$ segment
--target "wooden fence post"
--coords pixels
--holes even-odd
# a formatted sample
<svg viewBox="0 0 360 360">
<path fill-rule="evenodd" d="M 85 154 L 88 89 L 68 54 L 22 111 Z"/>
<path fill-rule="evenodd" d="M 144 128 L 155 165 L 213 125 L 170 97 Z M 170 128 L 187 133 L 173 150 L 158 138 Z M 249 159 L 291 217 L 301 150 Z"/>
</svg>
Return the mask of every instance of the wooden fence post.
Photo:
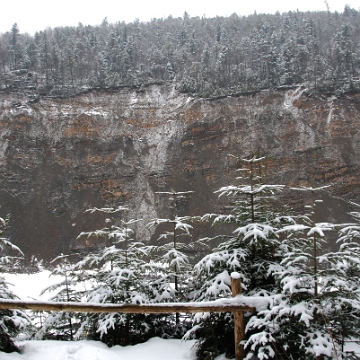
<svg viewBox="0 0 360 360">
<path fill-rule="evenodd" d="M 241 342 L 245 337 L 244 315 L 244 311 L 234 311 L 234 324 L 235 346 L 235 360 L 244 360 L 244 348 Z M 242 293 L 241 283 L 240 278 L 240 274 L 234 271 L 231 275 L 231 282 L 232 296 L 234 297 Z"/>
</svg>

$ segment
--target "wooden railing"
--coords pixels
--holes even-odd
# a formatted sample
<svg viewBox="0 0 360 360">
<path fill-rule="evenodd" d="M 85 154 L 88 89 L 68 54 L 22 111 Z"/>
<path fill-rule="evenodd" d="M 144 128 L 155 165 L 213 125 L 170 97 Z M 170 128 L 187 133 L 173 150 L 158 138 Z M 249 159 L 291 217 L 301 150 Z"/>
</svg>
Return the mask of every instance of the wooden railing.
<svg viewBox="0 0 360 360">
<path fill-rule="evenodd" d="M 156 314 L 165 313 L 188 313 L 211 312 L 234 312 L 234 318 L 235 352 L 235 360 L 243 360 L 244 356 L 244 350 L 241 341 L 244 340 L 245 333 L 244 320 L 244 312 L 252 312 L 256 309 L 247 305 L 239 305 L 234 297 L 241 294 L 241 286 L 240 279 L 236 274 L 232 274 L 231 281 L 233 299 L 222 299 L 218 301 L 214 301 L 183 304 L 185 303 L 149 304 L 100 304 L 82 303 L 60 302 L 25 301 L 11 300 L 0 300 L 0 309 L 14 309 L 23 310 L 46 311 L 80 312 L 91 313 L 107 313 L 111 312 L 120 313 L 152 313 Z"/>
</svg>

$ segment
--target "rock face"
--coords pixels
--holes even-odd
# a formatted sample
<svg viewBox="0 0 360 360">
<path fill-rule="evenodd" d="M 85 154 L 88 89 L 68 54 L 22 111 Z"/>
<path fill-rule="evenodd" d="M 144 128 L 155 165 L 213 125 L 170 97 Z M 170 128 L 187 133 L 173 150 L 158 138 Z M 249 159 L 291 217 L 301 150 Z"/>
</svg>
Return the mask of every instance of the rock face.
<svg viewBox="0 0 360 360">
<path fill-rule="evenodd" d="M 267 156 L 267 182 L 296 186 L 319 186 L 331 184 L 323 208 L 335 222 L 348 211 L 345 200 L 360 201 L 360 187 L 360 94 L 337 96 L 326 94 L 309 94 L 303 87 L 246 94 L 213 100 L 191 98 L 176 91 L 172 85 L 153 86 L 138 91 L 126 89 L 114 92 L 99 90 L 68 98 L 41 98 L 32 103 L 18 94 L 0 94 L 0 216 L 11 214 L 10 238 L 29 256 L 33 255 L 48 260 L 62 252 L 74 250 L 89 250 L 98 245 L 93 238 L 80 243 L 74 239 L 81 231 L 101 228 L 104 218 L 83 212 L 89 207 L 122 204 L 131 209 L 130 217 L 145 220 L 137 224 L 136 233 L 139 239 L 147 241 L 153 236 L 144 224 L 153 217 L 168 217 L 170 213 L 167 197 L 157 192 L 171 190 L 191 190 L 195 192 L 181 203 L 180 210 L 184 215 L 199 215 L 220 210 L 221 205 L 213 191 L 235 181 L 237 163 L 229 153 L 242 158 L 257 152 Z M 302 200 L 295 195 L 289 197 L 295 207 L 302 207 Z M 195 237 L 209 230 L 201 229 L 195 231 Z"/>
</svg>

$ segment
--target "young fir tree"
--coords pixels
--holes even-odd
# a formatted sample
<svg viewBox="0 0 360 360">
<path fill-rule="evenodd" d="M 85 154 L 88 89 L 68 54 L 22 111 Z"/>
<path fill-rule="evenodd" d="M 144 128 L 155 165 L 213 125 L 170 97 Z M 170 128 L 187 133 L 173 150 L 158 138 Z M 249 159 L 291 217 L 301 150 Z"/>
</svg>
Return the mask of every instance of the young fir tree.
<svg viewBox="0 0 360 360">
<path fill-rule="evenodd" d="M 236 272 L 240 273 L 244 294 L 252 296 L 261 296 L 268 297 L 277 291 L 275 280 L 273 274 L 281 260 L 277 251 L 280 245 L 277 232 L 284 223 L 292 222 L 292 218 L 279 216 L 275 211 L 277 196 L 282 190 L 284 185 L 269 185 L 263 183 L 263 166 L 265 158 L 255 156 L 248 159 L 241 159 L 245 167 L 240 169 L 241 176 L 237 178 L 238 184 L 223 187 L 216 192 L 221 196 L 226 196 L 232 199 L 229 214 L 208 214 L 203 216 L 203 220 L 212 220 L 213 225 L 228 224 L 233 226 L 234 231 L 228 235 L 221 235 L 209 240 L 223 241 L 212 252 L 197 263 L 194 269 L 194 285 L 196 289 L 191 295 L 194 301 L 214 300 L 223 297 L 231 297 L 230 274 Z M 233 327 L 228 325 L 233 324 L 233 315 L 228 313 L 195 315 L 194 330 L 199 338 L 197 355 L 203 358 L 207 352 L 211 357 L 224 352 L 230 355 L 234 350 L 234 342 Z"/>
<path fill-rule="evenodd" d="M 341 231 L 341 236 L 338 241 L 340 245 L 335 251 L 325 251 L 325 244 L 328 245 L 325 235 L 326 231 L 333 230 L 335 225 L 327 223 L 320 223 L 316 221 L 316 206 L 318 202 L 315 198 L 316 193 L 324 188 L 296 189 L 310 192 L 312 200 L 309 206 L 310 213 L 300 217 L 298 224 L 293 224 L 283 228 L 279 232 L 287 233 L 288 237 L 283 241 L 278 251 L 282 258 L 281 267 L 273 274 L 279 284 L 279 293 L 273 295 L 267 309 L 258 313 L 256 317 L 250 319 L 247 329 L 257 332 L 248 339 L 247 346 L 251 349 L 249 356 L 256 354 L 268 358 L 325 359 L 333 359 L 354 358 L 349 354 L 344 354 L 344 341 L 354 335 L 354 325 L 359 324 L 359 281 L 356 273 L 359 274 L 359 242 L 353 241 L 355 226 L 346 226 Z M 267 351 L 272 348 L 272 352 Z"/>
<path fill-rule="evenodd" d="M 315 315 L 314 320 L 322 320 L 331 338 L 333 348 L 333 352 L 332 356 L 338 358 L 357 359 L 360 357 L 345 350 L 345 343 L 358 338 L 358 330 L 360 323 L 360 282 L 359 278 L 360 272 L 360 247 L 359 226 L 358 222 L 360 218 L 359 213 L 355 212 L 350 214 L 356 219 L 357 223 L 353 224 L 341 224 L 337 241 L 338 248 L 333 251 L 327 251 L 319 257 L 320 268 L 319 273 L 319 292 L 318 297 L 319 311 L 322 315 L 320 318 Z"/>
<path fill-rule="evenodd" d="M 157 193 L 168 196 L 171 203 L 172 216 L 169 218 L 159 218 L 152 220 L 149 224 L 149 228 L 155 228 L 160 230 L 160 234 L 158 238 L 159 245 L 151 247 L 153 269 L 156 271 L 152 285 L 159 295 L 159 301 L 174 302 L 186 301 L 188 298 L 188 283 L 192 266 L 190 263 L 191 254 L 194 250 L 195 243 L 183 241 L 184 237 L 191 237 L 191 231 L 193 227 L 191 223 L 197 218 L 189 216 L 180 216 L 178 206 L 180 201 L 193 192 L 188 190 L 184 192 L 172 190 L 168 192 Z M 183 336 L 188 324 L 184 314 L 180 320 L 180 314 L 176 313 L 173 321 L 173 315 L 162 316 L 163 325 L 162 336 Z"/>
<path fill-rule="evenodd" d="M 278 234 L 282 233 L 287 235 L 277 250 L 277 255 L 281 261 L 273 274 L 279 287 L 269 303 L 268 308 L 257 314 L 257 316 L 250 319 L 246 330 L 255 332 L 248 340 L 249 357 L 255 354 L 270 358 L 291 354 L 299 360 L 304 355 L 303 351 L 296 346 L 304 343 L 301 339 L 304 330 L 310 325 L 309 320 L 315 310 L 313 299 L 318 297 L 319 290 L 318 277 L 319 256 L 321 249 L 325 230 L 330 230 L 334 227 L 329 224 L 321 224 L 315 222 L 315 200 L 310 204 L 310 213 L 300 217 L 300 223 L 295 222 L 278 230 Z M 310 345 L 308 343 L 303 349 Z"/>
<path fill-rule="evenodd" d="M 341 227 L 338 240 L 339 248 L 338 253 L 332 253 L 328 254 L 328 259 L 333 265 L 333 269 L 347 281 L 343 284 L 340 277 L 335 289 L 339 289 L 338 298 L 334 299 L 332 309 L 331 327 L 333 335 L 340 349 L 341 354 L 344 354 L 345 350 L 344 346 L 346 341 L 358 339 L 360 324 L 360 212 L 352 212 L 351 214 L 357 223 L 346 225 Z M 360 205 L 354 204 L 358 207 Z M 336 291 L 334 294 L 337 295 Z"/>
<path fill-rule="evenodd" d="M 82 296 L 89 302 L 123 304 L 121 303 L 140 304 L 151 302 L 154 297 L 145 276 L 150 272 L 146 258 L 147 254 L 142 243 L 135 241 L 133 231 L 130 227 L 137 220 L 127 219 L 129 211 L 126 207 L 97 208 L 89 209 L 90 213 L 101 212 L 107 214 L 108 218 L 106 219 L 107 227 L 100 230 L 80 233 L 79 237 L 101 236 L 107 238 L 107 245 L 97 253 L 91 253 L 86 256 L 74 266 L 73 270 L 78 272 L 79 280 L 91 285 L 89 289 L 83 292 Z M 125 345 L 138 343 L 146 340 L 153 335 L 150 316 L 145 314 L 103 313 L 105 314 L 89 314 L 82 323 L 78 332 L 88 331 L 90 338 L 97 339 L 99 338 L 110 346 L 118 344 Z"/>
<path fill-rule="evenodd" d="M 26 331 L 26 329 L 30 324 L 30 320 L 25 312 L 17 310 L 0 310 L 0 351 L 7 352 L 11 352 L 18 351 L 18 348 L 15 342 L 15 337 L 21 331 Z M 23 254 L 20 249 L 16 246 L 7 238 L 3 236 L 4 230 L 5 232 L 9 225 L 9 217 L 3 218 L 0 217 L 0 272 L 3 273 L 11 272 L 14 264 Z M 9 300 L 15 300 L 19 298 L 9 289 L 8 284 L 3 276 L 0 275 L 0 299 Z"/>
<path fill-rule="evenodd" d="M 67 302 L 81 302 L 81 296 L 78 290 L 78 276 L 72 269 L 72 264 L 70 261 L 72 255 L 60 255 L 53 260 L 52 263 L 56 264 L 50 275 L 62 278 L 58 283 L 53 284 L 42 290 L 41 295 L 47 292 L 50 293 L 57 292 L 49 298 L 50 301 Z M 77 330 L 79 329 L 81 322 L 84 318 L 84 314 L 80 314 L 61 312 L 51 312 L 46 315 L 43 320 L 43 314 L 37 314 L 36 316 L 41 316 L 41 324 L 36 336 L 41 339 L 74 340 L 76 333 L 78 339 L 81 334 Z"/>
</svg>

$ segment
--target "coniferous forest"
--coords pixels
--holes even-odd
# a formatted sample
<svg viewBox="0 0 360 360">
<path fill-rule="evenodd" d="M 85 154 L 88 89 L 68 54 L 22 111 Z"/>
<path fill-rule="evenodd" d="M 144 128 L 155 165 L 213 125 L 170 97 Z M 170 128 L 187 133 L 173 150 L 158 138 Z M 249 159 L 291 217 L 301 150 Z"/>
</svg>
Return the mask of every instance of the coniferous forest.
<svg viewBox="0 0 360 360">
<path fill-rule="evenodd" d="M 291 12 L 273 15 L 257 14 L 245 17 L 234 14 L 229 17 L 206 18 L 192 17 L 186 13 L 180 18 L 153 19 L 150 23 L 137 22 L 109 24 L 105 18 L 100 26 L 85 26 L 48 28 L 31 35 L 22 33 L 16 24 L 0 37 L 0 89 L 10 91 L 15 89 L 34 97 L 38 95 L 67 96 L 94 88 L 140 87 L 153 83 L 176 82 L 177 90 L 205 97 L 218 97 L 234 93 L 306 83 L 308 87 L 328 92 L 341 92 L 359 89 L 360 63 L 360 12 L 347 6 L 342 13 L 322 12 Z"/>
<path fill-rule="evenodd" d="M 231 297 L 230 274 L 239 273 L 243 295 L 256 311 L 245 313 L 245 340 L 242 344 L 246 359 L 359 359 L 359 355 L 346 350 L 346 342 L 359 340 L 360 316 L 360 205 L 350 203 L 352 222 L 338 223 L 319 221 L 320 195 L 327 191 L 327 186 L 288 188 L 281 184 L 266 183 L 266 158 L 257 153 L 240 159 L 233 153 L 239 175 L 215 192 L 224 203 L 220 211 L 192 216 L 181 213 L 180 203 L 192 190 L 176 189 L 156 193 L 169 199 L 170 217 L 154 218 L 146 226 L 157 231 L 157 244 L 149 244 L 135 235 L 134 225 L 142 219 L 134 219 L 126 203 L 87 209 L 88 213 L 97 214 L 105 221 L 104 228 L 81 232 L 77 240 L 97 237 L 104 239 L 97 251 L 59 256 L 51 262 L 52 274 L 63 280 L 43 290 L 55 302 L 81 302 L 119 304 L 181 303 L 211 301 Z M 109 24 L 106 19 L 98 26 L 64 27 L 39 31 L 34 36 L 23 34 L 16 24 L 7 33 L 0 35 L 0 92 L 21 92 L 34 101 L 40 96 L 57 97 L 72 96 L 96 88 L 110 89 L 137 88 L 151 84 L 175 83 L 177 90 L 197 96 L 210 98 L 306 83 L 307 88 L 335 94 L 360 90 L 360 13 L 346 6 L 343 13 L 319 12 L 292 12 L 272 15 L 256 14 L 246 17 L 208 18 L 190 17 L 186 12 L 182 18 L 155 19 L 148 23 Z M 194 315 L 179 313 L 170 315 L 104 313 L 99 314 L 55 312 L 30 313 L 22 311 L 0 310 L 0 351 L 17 351 L 15 338 L 20 333 L 38 339 L 74 340 L 81 339 L 101 340 L 110 346 L 138 344 L 152 337 L 197 339 L 197 359 L 213 359 L 220 354 L 234 358 L 234 319 L 231 313 L 201 313 Z M 24 254 L 8 238 L 9 217 L 0 218 L 0 272 L 12 272 Z M 292 210 L 281 195 L 285 191 L 296 192 L 305 205 L 302 212 Z M 0 298 L 14 300 L 18 297 L 10 289 L 4 277 L 0 275 Z M 214 237 L 195 239 L 192 235 L 195 228 L 204 224 L 212 228 Z"/>
</svg>

